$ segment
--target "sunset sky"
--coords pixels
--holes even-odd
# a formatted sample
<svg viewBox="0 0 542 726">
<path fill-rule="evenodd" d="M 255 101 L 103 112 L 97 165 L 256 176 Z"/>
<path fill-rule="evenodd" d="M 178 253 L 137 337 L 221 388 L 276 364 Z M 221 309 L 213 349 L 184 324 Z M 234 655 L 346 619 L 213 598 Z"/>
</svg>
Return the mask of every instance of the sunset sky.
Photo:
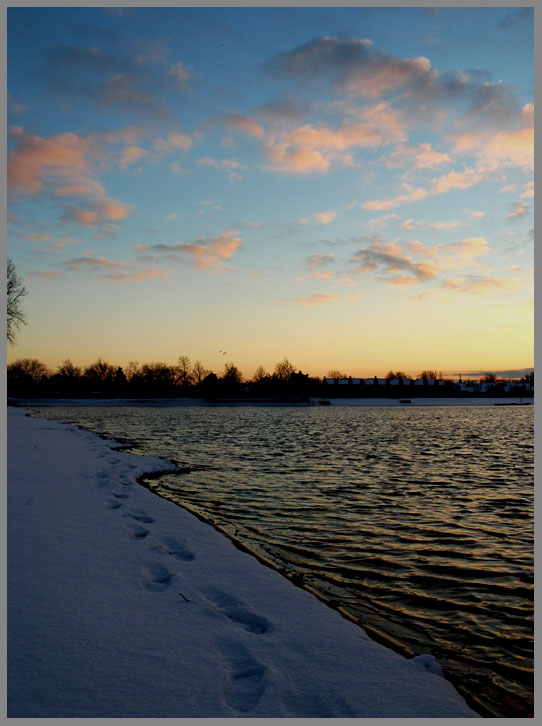
<svg viewBox="0 0 542 726">
<path fill-rule="evenodd" d="M 54 369 L 67 357 L 81 367 L 101 358 L 123 367 L 130 361 L 175 363 L 182 354 L 221 374 L 225 361 L 234 362 L 249 379 L 260 364 L 269 370 L 286 355 L 295 367 L 318 377 L 335 368 L 353 376 L 385 375 L 390 368 L 415 375 L 427 367 L 449 373 L 519 369 L 533 366 L 533 191 L 534 33 L 532 8 L 181 8 L 41 8 L 8 8 L 8 252 L 29 291 L 23 302 L 28 320 L 7 358 L 38 358 Z"/>
</svg>

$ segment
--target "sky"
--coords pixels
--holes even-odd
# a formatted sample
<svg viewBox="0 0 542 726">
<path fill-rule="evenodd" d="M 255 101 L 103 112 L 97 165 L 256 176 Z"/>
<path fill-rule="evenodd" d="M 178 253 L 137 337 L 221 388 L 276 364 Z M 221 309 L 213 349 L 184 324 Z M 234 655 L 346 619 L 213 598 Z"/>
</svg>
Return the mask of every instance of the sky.
<svg viewBox="0 0 542 726">
<path fill-rule="evenodd" d="M 286 356 L 297 369 L 320 377 L 335 369 L 352 376 L 373 376 L 397 369 L 414 376 L 426 368 L 450 373 L 523 369 L 533 366 L 534 23 L 533 8 L 299 7 L 85 7 L 7 8 L 8 253 L 28 290 L 23 305 L 27 320 L 7 358 L 38 358 L 54 370 L 65 358 L 83 367 L 100 358 L 125 367 L 129 361 L 175 363 L 182 354 L 220 374 L 226 361 L 235 363 L 249 380 L 259 365 L 270 371 Z"/>
</svg>

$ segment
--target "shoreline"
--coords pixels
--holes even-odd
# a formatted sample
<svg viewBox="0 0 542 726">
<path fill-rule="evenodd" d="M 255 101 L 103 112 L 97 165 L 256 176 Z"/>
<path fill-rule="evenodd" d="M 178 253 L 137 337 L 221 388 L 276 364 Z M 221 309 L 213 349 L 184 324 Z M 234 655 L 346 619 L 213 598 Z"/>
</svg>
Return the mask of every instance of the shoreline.
<svg viewBox="0 0 542 726">
<path fill-rule="evenodd" d="M 230 539 L 186 510 L 136 484 L 137 478 L 168 467 L 166 461 L 114 450 L 115 442 L 65 424 L 28 416 L 27 411 L 14 409 L 8 413 L 9 541 L 8 635 L 10 715 L 17 716 L 127 716 L 146 716 L 281 717 L 381 717 L 477 717 L 449 682 L 438 675 L 439 667 L 430 655 L 407 660 L 370 639 L 365 632 L 304 590 L 235 547 Z M 95 657 L 81 669 L 86 650 L 72 654 L 74 642 L 82 645 L 81 630 L 92 634 L 92 640 L 83 642 Z M 46 688 L 51 679 L 70 693 L 71 703 Z M 100 693 L 100 705 L 89 705 L 79 689 Z M 146 676 L 134 691 L 133 679 L 144 658 Z M 178 620 L 181 603 L 187 605 L 192 624 Z M 113 561 L 119 575 L 112 577 L 108 569 Z M 174 653 L 169 652 L 178 638 L 182 647 Z M 74 599 L 84 612 L 69 608 Z M 107 693 L 107 683 L 115 683 L 114 693 Z M 29 659 L 39 666 L 28 672 Z M 82 595 L 89 595 L 92 609 Z"/>
<path fill-rule="evenodd" d="M 130 407 L 185 407 L 189 406 L 202 407 L 247 407 L 288 406 L 305 407 L 320 406 L 320 400 L 329 401 L 329 406 L 376 406 L 399 407 L 404 409 L 425 406 L 469 406 L 534 405 L 534 396 L 486 397 L 438 397 L 414 396 L 408 397 L 405 393 L 405 399 L 411 400 L 409 404 L 403 403 L 402 399 L 381 397 L 377 398 L 311 398 L 304 402 L 296 401 L 236 399 L 211 401 L 195 398 L 151 398 L 147 399 L 137 398 L 132 399 L 106 398 L 69 398 L 65 399 L 35 398 L 8 398 L 8 406 L 27 408 L 56 406 L 93 407 L 107 406 Z"/>
</svg>

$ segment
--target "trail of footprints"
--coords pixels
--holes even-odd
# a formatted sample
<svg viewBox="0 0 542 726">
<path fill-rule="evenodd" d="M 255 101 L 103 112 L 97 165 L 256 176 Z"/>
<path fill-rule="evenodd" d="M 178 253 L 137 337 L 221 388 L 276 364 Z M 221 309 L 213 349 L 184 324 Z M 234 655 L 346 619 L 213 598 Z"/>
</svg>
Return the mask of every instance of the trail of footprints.
<svg viewBox="0 0 542 726">
<path fill-rule="evenodd" d="M 266 686 L 265 678 L 266 666 L 258 662 L 238 640 L 221 639 L 219 645 L 224 673 L 222 690 L 226 703 L 239 714 L 246 714 L 254 709 L 264 694 Z M 164 559 L 170 557 L 179 562 L 190 562 L 196 557 L 180 538 L 170 537 L 152 537 L 152 543 L 147 552 L 154 556 L 142 565 L 142 587 L 151 592 L 162 592 L 171 588 L 177 576 L 166 567 Z M 153 533 L 146 525 L 151 525 L 156 521 L 142 509 L 129 508 L 129 490 L 133 484 L 124 482 L 117 460 L 107 462 L 116 474 L 120 474 L 116 482 L 111 483 L 111 475 L 104 471 L 97 474 L 96 489 L 109 489 L 110 498 L 105 503 L 110 510 L 118 510 L 127 521 L 128 537 L 134 540 L 144 540 Z M 245 603 L 231 595 L 215 587 L 208 587 L 200 593 L 209 606 L 212 617 L 227 618 L 233 626 L 254 635 L 260 636 L 272 631 L 272 625 L 266 618 L 250 611 Z M 183 594 L 184 602 L 190 602 Z M 118 491 L 119 484 L 123 490 Z"/>
</svg>

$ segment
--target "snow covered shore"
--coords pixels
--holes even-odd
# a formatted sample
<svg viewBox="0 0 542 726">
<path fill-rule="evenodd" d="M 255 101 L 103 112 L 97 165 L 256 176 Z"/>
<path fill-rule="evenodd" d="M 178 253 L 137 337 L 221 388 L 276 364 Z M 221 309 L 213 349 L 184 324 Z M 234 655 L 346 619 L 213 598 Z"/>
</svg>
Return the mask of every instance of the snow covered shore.
<svg viewBox="0 0 542 726">
<path fill-rule="evenodd" d="M 142 473 L 171 467 L 166 461 L 113 450 L 111 442 L 63 423 L 27 417 L 25 409 L 8 409 L 8 717 L 310 717 L 408 717 L 413 718 L 478 717 L 443 676 L 430 655 L 408 660 L 371 640 L 363 630 L 246 553 L 239 551 L 227 538 L 180 507 L 151 493 L 135 481 Z"/>
</svg>

